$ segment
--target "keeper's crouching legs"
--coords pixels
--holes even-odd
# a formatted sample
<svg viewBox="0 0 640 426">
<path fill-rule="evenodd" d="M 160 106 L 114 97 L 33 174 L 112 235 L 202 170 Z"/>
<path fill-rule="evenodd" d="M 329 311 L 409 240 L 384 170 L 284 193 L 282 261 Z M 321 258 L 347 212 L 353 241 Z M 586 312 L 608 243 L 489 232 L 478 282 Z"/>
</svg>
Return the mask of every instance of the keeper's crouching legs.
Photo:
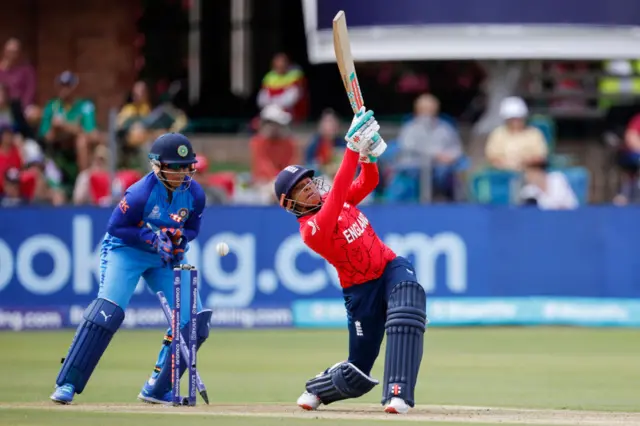
<svg viewBox="0 0 640 426">
<path fill-rule="evenodd" d="M 164 404 L 172 402 L 170 392 L 172 388 L 171 381 L 171 343 L 172 341 L 171 330 L 169 329 L 163 340 L 162 346 L 152 376 L 144 385 L 138 396 L 139 400 L 146 403 Z M 196 332 L 197 336 L 196 345 L 196 352 L 209 336 L 210 323 L 212 315 L 212 311 L 207 309 L 198 313 L 196 317 Z M 180 375 L 183 375 L 187 367 L 187 360 L 181 356 L 180 371 Z M 182 327 L 181 332 L 184 340 L 188 341 L 188 324 Z"/>
</svg>

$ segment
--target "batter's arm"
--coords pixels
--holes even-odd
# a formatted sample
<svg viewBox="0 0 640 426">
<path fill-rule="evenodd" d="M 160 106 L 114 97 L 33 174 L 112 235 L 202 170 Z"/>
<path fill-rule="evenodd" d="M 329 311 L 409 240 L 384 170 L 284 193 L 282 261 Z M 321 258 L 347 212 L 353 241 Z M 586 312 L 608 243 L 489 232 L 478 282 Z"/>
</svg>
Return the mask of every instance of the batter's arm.
<svg viewBox="0 0 640 426">
<path fill-rule="evenodd" d="M 347 198 L 347 202 L 353 205 L 357 205 L 373 191 L 377 186 L 379 182 L 379 173 L 377 165 L 374 161 L 367 163 L 361 163 L 361 171 L 356 179 L 350 186 Z"/>
<path fill-rule="evenodd" d="M 337 223 L 340 214 L 347 199 L 352 180 L 355 174 L 358 162 L 359 154 L 351 150 L 346 149 L 343 159 L 335 177 L 332 188 L 326 198 L 320 211 L 315 215 L 314 220 L 319 229 L 333 229 Z M 324 235 L 332 235 L 325 232 Z"/>
</svg>

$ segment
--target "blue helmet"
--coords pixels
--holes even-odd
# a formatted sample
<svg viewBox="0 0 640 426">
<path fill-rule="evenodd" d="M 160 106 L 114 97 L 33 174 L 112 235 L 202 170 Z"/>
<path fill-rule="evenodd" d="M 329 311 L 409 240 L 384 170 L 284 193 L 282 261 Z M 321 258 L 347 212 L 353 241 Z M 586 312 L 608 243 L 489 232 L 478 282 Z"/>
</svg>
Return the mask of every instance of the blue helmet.
<svg viewBox="0 0 640 426">
<path fill-rule="evenodd" d="M 179 133 L 167 133 L 158 137 L 153 143 L 148 156 L 151 161 L 169 165 L 188 165 L 197 163 L 196 156 L 191 143 L 187 137 Z"/>
<path fill-rule="evenodd" d="M 281 206 L 284 206 L 284 201 L 290 197 L 290 193 L 297 183 L 306 177 L 313 178 L 315 172 L 312 170 L 299 165 L 290 165 L 280 171 L 275 180 L 275 194 L 277 199 Z"/>
<path fill-rule="evenodd" d="M 159 181 L 172 191 L 185 190 L 189 188 L 194 174 L 196 172 L 195 165 L 197 163 L 196 156 L 190 141 L 184 135 L 177 133 L 167 133 L 158 137 L 153 143 L 148 156 Z M 186 167 L 188 171 L 184 172 Z"/>
<path fill-rule="evenodd" d="M 313 205 L 303 202 L 297 201 L 291 198 L 291 193 L 294 187 L 303 179 L 308 178 L 312 179 L 312 183 L 321 194 L 328 192 L 329 188 L 322 177 L 314 177 L 315 172 L 300 165 L 291 165 L 284 168 L 277 176 L 275 182 L 275 194 L 280 205 L 287 211 L 299 217 L 316 211 L 321 208 L 322 202 Z"/>
</svg>

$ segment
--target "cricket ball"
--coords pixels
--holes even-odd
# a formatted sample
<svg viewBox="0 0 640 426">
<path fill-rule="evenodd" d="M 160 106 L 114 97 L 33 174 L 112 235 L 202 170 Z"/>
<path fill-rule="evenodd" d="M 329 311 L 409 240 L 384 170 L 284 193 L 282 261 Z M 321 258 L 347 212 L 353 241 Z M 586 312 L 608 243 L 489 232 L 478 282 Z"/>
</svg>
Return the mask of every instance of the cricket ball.
<svg viewBox="0 0 640 426">
<path fill-rule="evenodd" d="M 229 248 L 228 244 L 224 242 L 221 242 L 216 245 L 216 249 L 217 253 L 221 256 L 226 256 L 229 252 Z"/>
</svg>

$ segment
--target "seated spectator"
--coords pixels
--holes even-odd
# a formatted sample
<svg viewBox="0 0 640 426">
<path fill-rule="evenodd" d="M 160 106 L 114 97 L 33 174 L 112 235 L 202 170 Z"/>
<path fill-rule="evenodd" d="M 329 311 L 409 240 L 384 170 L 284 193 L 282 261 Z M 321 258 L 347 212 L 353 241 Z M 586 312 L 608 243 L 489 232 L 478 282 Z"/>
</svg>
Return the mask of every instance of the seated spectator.
<svg viewBox="0 0 640 426">
<path fill-rule="evenodd" d="M 0 126 L 0 192 L 2 192 L 4 176 L 8 170 L 14 168 L 19 170 L 22 168 L 23 162 L 19 148 L 15 141 L 15 138 L 13 130 L 9 125 L 4 124 Z"/>
<path fill-rule="evenodd" d="M 207 158 L 202 155 L 196 155 L 196 172 L 193 177 L 194 180 L 200 184 L 204 191 L 206 196 L 206 205 L 225 204 L 232 194 L 232 187 L 229 192 L 228 188 L 224 188 L 218 183 L 215 174 L 209 173 L 209 163 Z M 233 181 L 226 183 L 230 186 L 233 186 Z"/>
<path fill-rule="evenodd" d="M 143 81 L 137 81 L 132 88 L 131 101 L 124 105 L 117 116 L 118 136 L 124 143 L 123 150 L 125 154 L 126 166 L 144 168 L 148 162 L 146 156 L 146 149 L 139 149 L 149 144 L 162 134 L 169 132 L 181 132 L 186 128 L 188 121 L 186 114 L 172 103 L 171 93 L 164 94 L 161 104 L 154 106 L 152 101 L 147 83 Z M 137 159 L 139 164 L 131 164 L 136 157 L 126 154 L 136 154 L 140 154 Z"/>
<path fill-rule="evenodd" d="M 288 130 L 288 126 L 291 121 L 291 115 L 276 105 L 269 105 L 260 112 L 261 122 L 259 132 L 250 139 L 251 160 L 251 169 L 252 183 L 264 197 L 264 199 L 273 201 L 273 182 L 279 171 L 288 165 L 297 163 L 299 161 L 296 142 Z"/>
<path fill-rule="evenodd" d="M 638 196 L 638 180 L 640 168 L 640 113 L 632 117 L 627 126 L 622 143 L 617 154 L 617 164 L 622 168 L 621 185 L 619 192 L 613 200 L 615 204 L 624 205 L 630 202 L 637 202 Z"/>
<path fill-rule="evenodd" d="M 305 163 L 311 168 L 332 176 L 336 172 L 340 162 L 336 160 L 337 151 L 343 151 L 346 147 L 346 143 L 343 137 L 339 132 L 339 120 L 335 113 L 331 110 L 325 110 L 321 116 L 318 127 L 318 131 L 311 139 L 310 143 L 307 148 L 305 158 Z"/>
<path fill-rule="evenodd" d="M 143 119 L 149 115 L 152 109 L 152 105 L 147 84 L 143 81 L 138 81 L 134 83 L 131 93 L 131 99 L 120 110 L 117 116 L 117 127 L 118 135 L 123 138 L 127 145 L 137 147 L 147 142 L 148 137 L 145 133 L 145 127 L 141 124 Z"/>
<path fill-rule="evenodd" d="M 462 142 L 456 129 L 449 123 L 438 117 L 440 106 L 437 98 L 429 94 L 425 94 L 418 97 L 414 103 L 414 118 L 401 128 L 398 138 L 398 154 L 397 163 L 402 166 L 420 167 L 425 165 L 430 166 L 432 183 L 435 195 L 442 196 L 450 200 L 454 200 L 455 178 L 456 173 L 466 167 L 466 158 L 463 154 Z"/>
<path fill-rule="evenodd" d="M 579 203 L 575 194 L 564 174 L 558 171 L 548 172 L 548 164 L 544 163 L 532 163 L 525 166 L 524 173 L 524 178 L 525 184 L 521 191 L 520 196 L 525 205 L 534 205 L 543 210 L 558 210 L 573 209 L 577 208 Z"/>
<path fill-rule="evenodd" d="M 528 165 L 546 161 L 548 153 L 548 148 L 543 135 L 539 129 L 527 125 L 526 121 L 528 114 L 528 109 L 523 99 L 516 97 L 506 97 L 500 105 L 500 115 L 505 124 L 493 130 L 488 137 L 485 154 L 491 166 L 496 169 L 515 171 L 521 171 Z"/>
<path fill-rule="evenodd" d="M 61 186 L 62 177 L 60 171 L 52 160 L 45 158 L 37 144 L 35 145 L 25 145 L 23 152 L 24 163 L 25 165 L 21 175 L 22 192 L 31 204 L 38 204 L 59 206 L 65 204 L 66 198 Z"/>
<path fill-rule="evenodd" d="M 21 61 L 21 44 L 19 40 L 15 38 L 11 38 L 5 43 L 2 57 L 0 60 L 0 84 L 5 85 L 8 90 L 10 99 L 16 102 L 24 116 L 29 121 L 30 125 L 34 125 L 40 117 L 40 109 L 35 105 L 36 83 L 36 76 L 34 68 L 25 61 Z"/>
<path fill-rule="evenodd" d="M 308 101 L 306 83 L 304 74 L 300 67 L 291 64 L 289 57 L 283 53 L 277 53 L 272 60 L 272 69 L 264 77 L 262 83 L 262 87 L 258 95 L 257 104 L 262 109 L 268 105 L 275 104 L 291 114 L 293 121 L 297 122 L 306 119 L 308 112 Z"/>
<path fill-rule="evenodd" d="M 109 205 L 111 201 L 111 178 L 108 167 L 108 149 L 103 145 L 96 147 L 93 155 L 92 162 L 90 167 L 80 172 L 75 182 L 72 201 L 74 205 Z"/>
<path fill-rule="evenodd" d="M 71 194 L 78 173 L 88 168 L 90 164 L 92 146 L 100 142 L 96 126 L 95 105 L 89 100 L 76 97 L 75 91 L 79 82 L 78 77 L 70 71 L 65 71 L 57 77 L 56 84 L 58 91 L 58 96 L 50 100 L 44 108 L 39 134 L 44 140 L 52 157 L 63 173 L 63 184 L 67 193 Z"/>
<path fill-rule="evenodd" d="M 113 199 L 112 197 L 113 201 L 120 200 L 128 188 L 139 180 L 142 179 L 143 175 L 139 170 L 133 169 L 124 169 L 116 171 L 114 180 L 111 187 Z"/>
<path fill-rule="evenodd" d="M 19 101 L 12 101 L 9 96 L 7 87 L 0 83 L 0 126 L 7 126 L 12 128 L 23 138 L 34 139 L 34 133 L 30 126 L 27 123 L 20 105 Z"/>
<path fill-rule="evenodd" d="M 19 169 L 15 168 L 10 168 L 3 174 L 4 182 L 3 191 L 0 195 L 0 207 L 16 207 L 28 204 L 28 201 L 21 192 L 20 186 L 21 176 Z"/>
</svg>

